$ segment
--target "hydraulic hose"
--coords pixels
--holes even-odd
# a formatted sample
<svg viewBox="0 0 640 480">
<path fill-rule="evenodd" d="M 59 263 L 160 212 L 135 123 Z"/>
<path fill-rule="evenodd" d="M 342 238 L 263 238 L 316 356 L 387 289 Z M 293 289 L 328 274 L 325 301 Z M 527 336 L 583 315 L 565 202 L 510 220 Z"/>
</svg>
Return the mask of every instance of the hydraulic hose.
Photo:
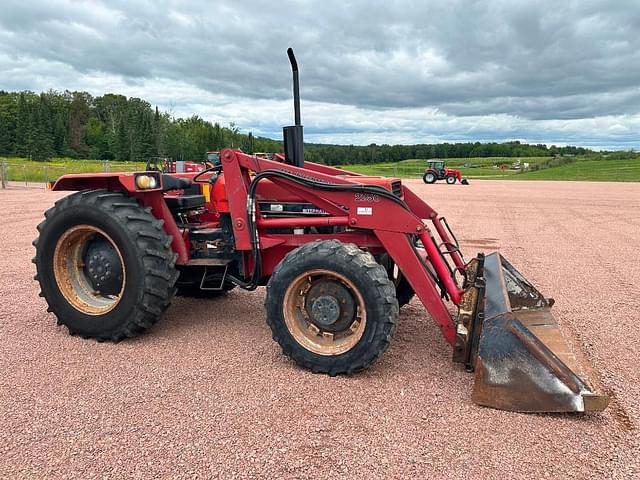
<svg viewBox="0 0 640 480">
<path fill-rule="evenodd" d="M 262 273 L 262 263 L 258 232 L 256 222 L 256 210 L 255 197 L 258 184 L 262 179 L 270 177 L 277 177 L 312 188 L 327 191 L 346 191 L 375 194 L 390 200 L 399 205 L 406 210 L 411 211 L 404 201 L 387 190 L 380 186 L 372 185 L 330 184 L 306 178 L 287 172 L 276 170 L 266 170 L 256 175 L 249 186 L 247 202 L 247 222 L 250 235 L 254 265 L 250 282 L 245 282 L 231 275 L 227 275 L 233 282 L 242 288 L 248 290 L 255 290 L 259 283 Z"/>
</svg>

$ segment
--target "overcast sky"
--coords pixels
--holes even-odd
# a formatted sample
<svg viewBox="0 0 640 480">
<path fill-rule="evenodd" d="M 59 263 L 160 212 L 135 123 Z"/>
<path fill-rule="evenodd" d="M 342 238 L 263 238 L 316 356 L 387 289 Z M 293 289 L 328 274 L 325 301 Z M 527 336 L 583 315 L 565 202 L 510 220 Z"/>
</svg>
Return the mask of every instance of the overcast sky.
<svg viewBox="0 0 640 480">
<path fill-rule="evenodd" d="M 279 139 L 281 125 L 292 123 L 291 84 L 286 48 L 294 47 L 301 72 L 302 117 L 307 141 L 349 144 L 519 140 L 552 144 L 575 144 L 600 148 L 640 148 L 640 1 L 441 1 L 226 1 L 220 0 L 142 1 L 0 0 L 0 90 L 86 90 L 95 95 L 111 92 L 140 97 L 178 116 L 198 115 L 223 124 L 236 123 L 243 131 Z"/>
</svg>

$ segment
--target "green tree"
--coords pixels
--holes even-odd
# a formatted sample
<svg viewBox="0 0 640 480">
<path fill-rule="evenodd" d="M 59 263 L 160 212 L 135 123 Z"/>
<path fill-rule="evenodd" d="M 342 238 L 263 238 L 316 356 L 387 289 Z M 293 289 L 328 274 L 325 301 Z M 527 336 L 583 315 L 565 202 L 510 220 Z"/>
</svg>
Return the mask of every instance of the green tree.
<svg viewBox="0 0 640 480">
<path fill-rule="evenodd" d="M 116 129 L 115 142 L 115 147 L 114 151 L 116 159 L 124 161 L 130 160 L 130 144 L 127 132 L 126 124 L 124 116 L 119 119 Z"/>
<path fill-rule="evenodd" d="M 32 159 L 33 145 L 33 122 L 31 109 L 27 99 L 31 92 L 20 92 L 16 117 L 16 122 L 15 145 L 14 150 L 17 155 Z"/>
<path fill-rule="evenodd" d="M 51 115 L 51 110 L 48 103 L 45 94 L 41 94 L 36 105 L 33 106 L 31 114 L 32 152 L 32 158 L 36 160 L 48 160 L 54 153 L 53 126 Z"/>
<path fill-rule="evenodd" d="M 74 157 L 87 158 L 90 148 L 83 142 L 83 126 L 88 119 L 92 103 L 92 99 L 91 95 L 85 92 L 72 92 L 72 98 L 69 115 L 69 131 L 68 135 L 69 143 L 69 147 Z"/>
<path fill-rule="evenodd" d="M 15 94 L 7 93 L 9 92 L 0 91 L 0 154 L 7 155 L 14 153 L 17 107 L 17 103 L 15 100 Z"/>
</svg>

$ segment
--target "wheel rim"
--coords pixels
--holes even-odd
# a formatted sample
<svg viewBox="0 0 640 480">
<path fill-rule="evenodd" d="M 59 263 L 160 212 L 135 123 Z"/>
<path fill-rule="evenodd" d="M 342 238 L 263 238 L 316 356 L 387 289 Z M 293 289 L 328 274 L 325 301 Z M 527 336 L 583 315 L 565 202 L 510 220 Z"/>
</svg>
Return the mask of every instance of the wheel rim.
<svg viewBox="0 0 640 480">
<path fill-rule="evenodd" d="M 285 323 L 290 333 L 298 343 L 308 350 L 319 355 L 332 356 L 342 354 L 352 349 L 362 338 L 366 325 L 366 310 L 363 297 L 353 283 L 343 275 L 325 269 L 316 269 L 304 273 L 295 278 L 286 290 L 283 305 Z M 348 292 L 349 297 L 343 292 Z"/>
<path fill-rule="evenodd" d="M 114 241 L 102 230 L 90 225 L 78 225 L 67 230 L 59 239 L 54 250 L 53 263 L 54 276 L 58 287 L 60 291 L 69 304 L 82 313 L 89 315 L 102 315 L 112 310 L 120 301 L 124 292 L 126 275 L 122 256 Z"/>
<path fill-rule="evenodd" d="M 447 183 L 451 184 L 455 183 L 455 178 L 453 177 L 448 177 L 447 179 Z"/>
</svg>

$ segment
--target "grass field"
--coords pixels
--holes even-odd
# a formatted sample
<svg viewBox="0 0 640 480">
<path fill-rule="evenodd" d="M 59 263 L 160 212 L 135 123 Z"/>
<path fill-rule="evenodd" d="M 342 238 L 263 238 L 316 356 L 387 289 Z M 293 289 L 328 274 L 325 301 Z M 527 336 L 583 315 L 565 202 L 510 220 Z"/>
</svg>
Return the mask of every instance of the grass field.
<svg viewBox="0 0 640 480">
<path fill-rule="evenodd" d="M 86 173 L 91 172 L 144 170 L 145 163 L 111 161 L 107 162 L 95 160 L 78 160 L 67 158 L 58 158 L 45 162 L 30 161 L 22 158 L 13 157 L 1 160 L 8 164 L 8 174 L 9 180 L 17 181 L 40 182 L 51 181 L 66 173 Z M 447 165 L 461 170 L 464 176 L 471 178 L 493 178 L 498 179 L 512 176 L 518 172 L 514 170 L 502 170 L 493 167 L 494 164 L 511 163 L 515 158 L 489 157 L 487 158 L 475 158 L 451 159 L 447 161 Z M 384 163 L 369 165 L 346 165 L 342 167 L 359 173 L 374 175 L 409 177 L 422 177 L 427 160 L 417 159 L 412 159 L 394 163 Z M 545 160 L 547 157 L 535 157 L 521 160 L 533 163 Z M 476 168 L 464 168 L 465 163 L 477 166 Z"/>
<path fill-rule="evenodd" d="M 450 159 L 446 161 L 447 165 L 461 170 L 464 177 L 472 179 L 560 180 L 591 181 L 640 181 L 640 159 L 621 159 L 582 157 L 577 157 L 573 163 L 527 172 L 500 169 L 495 165 L 514 162 L 516 158 L 496 157 L 472 158 Z M 78 160 L 66 158 L 57 158 L 47 162 L 37 162 L 15 157 L 0 159 L 7 164 L 8 179 L 13 181 L 40 182 L 52 181 L 64 174 L 73 173 L 106 172 L 145 170 L 145 163 L 111 161 L 107 162 L 94 160 Z M 398 162 L 381 163 L 369 165 L 343 165 L 342 168 L 356 172 L 371 175 L 394 176 L 406 178 L 418 178 L 423 175 L 427 160 L 419 159 L 411 159 Z M 521 162 L 526 162 L 532 165 L 547 161 L 550 157 L 521 158 Z"/>
<path fill-rule="evenodd" d="M 565 165 L 532 172 L 524 172 L 512 178 L 524 180 L 562 180 L 585 181 L 640 181 L 640 159 L 611 160 L 607 159 L 583 159 L 571 164 Z"/>
<path fill-rule="evenodd" d="M 528 180 L 609 181 L 640 181 L 640 159 L 620 159 L 577 157 L 573 163 L 541 169 L 536 171 L 523 172 L 516 170 L 502 170 L 493 166 L 501 164 L 514 162 L 514 158 L 492 157 L 493 158 L 450 159 L 446 161 L 447 165 L 461 170 L 463 176 L 472 179 L 505 179 Z M 394 176 L 413 178 L 421 177 L 426 166 L 426 160 L 413 159 L 394 163 L 382 163 L 371 165 L 343 165 L 342 168 L 364 174 Z M 522 158 L 521 161 L 534 164 L 546 161 L 549 157 Z M 477 168 L 467 168 L 465 164 L 477 165 Z"/>
<path fill-rule="evenodd" d="M 128 171 L 145 170 L 145 163 L 111 161 L 107 162 L 95 160 L 81 160 L 66 158 L 56 158 L 46 162 L 40 162 L 27 160 L 23 158 L 13 157 L 8 158 L 0 158 L 0 161 L 7 163 L 7 172 L 8 180 L 14 181 L 33 182 L 42 182 L 53 181 L 62 175 L 70 173 L 79 173 Z"/>
<path fill-rule="evenodd" d="M 517 174 L 518 170 L 502 170 L 493 166 L 508 163 L 510 164 L 518 158 L 492 157 L 483 157 L 479 158 L 468 158 L 446 159 L 447 166 L 461 170 L 463 176 L 470 178 L 486 178 L 499 179 L 512 176 Z M 426 167 L 427 161 L 423 159 L 411 159 L 398 162 L 381 163 L 370 165 L 343 165 L 342 168 L 356 172 L 371 175 L 379 175 L 409 177 L 421 177 Z M 546 160 L 550 157 L 533 157 L 529 158 L 522 158 L 521 161 L 533 164 Z M 465 165 L 473 165 L 473 168 L 465 167 Z"/>
</svg>

